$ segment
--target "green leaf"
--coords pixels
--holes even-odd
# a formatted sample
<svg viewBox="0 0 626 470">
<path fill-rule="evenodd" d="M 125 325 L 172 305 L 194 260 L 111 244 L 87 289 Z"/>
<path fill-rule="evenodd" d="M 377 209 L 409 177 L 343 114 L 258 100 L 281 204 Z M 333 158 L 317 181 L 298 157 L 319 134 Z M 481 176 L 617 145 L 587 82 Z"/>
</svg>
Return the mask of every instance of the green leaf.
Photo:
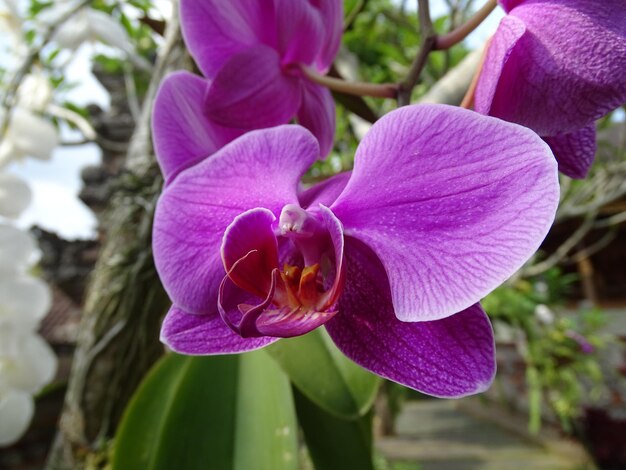
<svg viewBox="0 0 626 470">
<path fill-rule="evenodd" d="M 144 380 L 127 408 L 117 433 L 113 459 L 113 470 L 163 470 L 175 468 L 182 470 L 208 469 L 225 470 L 242 470 L 252 468 L 263 470 L 295 470 L 297 466 L 297 438 L 294 408 L 289 380 L 262 350 L 237 356 L 191 357 L 169 354 L 159 361 Z"/>
<path fill-rule="evenodd" d="M 373 470 L 372 437 L 372 411 L 355 420 L 348 420 L 336 417 L 318 407 L 295 388 L 294 395 L 298 420 L 302 429 L 309 452 L 316 469 L 323 470 L 341 470 L 348 469 Z"/>
<path fill-rule="evenodd" d="M 299 390 L 318 406 L 339 417 L 348 418 L 355 418 L 367 412 L 374 400 L 380 381 L 378 377 L 366 371 L 348 359 L 339 351 L 325 331 L 319 328 L 306 335 L 294 338 L 284 339 L 265 348 L 278 363 Z"/>
</svg>

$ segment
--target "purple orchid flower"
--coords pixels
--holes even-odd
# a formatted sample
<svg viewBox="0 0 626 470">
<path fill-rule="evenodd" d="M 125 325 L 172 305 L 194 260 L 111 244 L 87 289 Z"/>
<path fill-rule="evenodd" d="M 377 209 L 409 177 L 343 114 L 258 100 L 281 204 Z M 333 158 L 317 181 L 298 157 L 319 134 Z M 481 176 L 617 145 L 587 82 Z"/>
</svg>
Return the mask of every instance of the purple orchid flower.
<svg viewBox="0 0 626 470">
<path fill-rule="evenodd" d="M 542 136 L 551 147 L 558 161 L 560 171 L 573 178 L 583 178 L 587 173 L 595 156 L 596 146 L 594 121 L 626 102 L 626 9 L 623 0 L 499 0 L 508 14 L 502 21 L 490 44 L 475 94 L 475 111 L 529 127 Z"/>
<path fill-rule="evenodd" d="M 178 173 L 164 190 L 156 209 L 153 244 L 156 266 L 173 305 L 162 326 L 162 341 L 176 352 L 193 355 L 228 354 L 261 348 L 280 338 L 301 335 L 323 324 L 338 347 L 351 359 L 375 373 L 434 396 L 453 397 L 480 392 L 489 385 L 495 372 L 492 326 L 477 301 L 511 275 L 535 251 L 552 223 L 558 200 L 557 166 L 547 145 L 534 133 L 520 126 L 458 108 L 441 105 L 422 105 L 402 108 L 386 115 L 374 125 L 357 149 L 354 170 L 302 191 L 299 180 L 319 154 L 318 142 L 308 130 L 293 124 L 247 133 L 204 160 Z"/>
<path fill-rule="evenodd" d="M 329 90 L 304 78 L 301 67 L 309 66 L 321 73 L 327 72 L 338 50 L 341 38 L 343 21 L 343 1 L 337 0 L 181 0 L 181 22 L 184 39 L 199 68 L 211 83 L 204 97 L 205 111 L 216 122 L 227 127 L 251 130 L 288 123 L 294 117 L 319 139 L 322 157 L 329 153 L 333 144 L 335 128 L 335 103 Z"/>
</svg>

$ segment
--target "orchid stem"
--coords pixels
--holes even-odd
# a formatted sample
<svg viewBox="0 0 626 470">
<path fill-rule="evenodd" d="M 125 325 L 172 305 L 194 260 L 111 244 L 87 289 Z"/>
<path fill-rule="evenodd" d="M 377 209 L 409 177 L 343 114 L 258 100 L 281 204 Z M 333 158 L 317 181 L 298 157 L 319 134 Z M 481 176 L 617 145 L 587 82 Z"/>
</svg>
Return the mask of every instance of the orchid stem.
<svg viewBox="0 0 626 470">
<path fill-rule="evenodd" d="M 347 94 L 359 96 L 366 96 L 378 98 L 395 98 L 397 94 L 398 85 L 389 83 L 383 84 L 375 84 L 359 82 L 351 82 L 321 74 L 316 71 L 312 68 L 308 66 L 302 65 L 301 68 L 304 74 L 309 80 L 326 87 L 332 91 Z"/>
<path fill-rule="evenodd" d="M 479 9 L 476 13 L 463 24 L 449 33 L 438 36 L 433 49 L 436 50 L 444 50 L 448 49 L 462 41 L 482 23 L 493 11 L 497 5 L 497 0 L 488 0 L 483 7 Z"/>
</svg>

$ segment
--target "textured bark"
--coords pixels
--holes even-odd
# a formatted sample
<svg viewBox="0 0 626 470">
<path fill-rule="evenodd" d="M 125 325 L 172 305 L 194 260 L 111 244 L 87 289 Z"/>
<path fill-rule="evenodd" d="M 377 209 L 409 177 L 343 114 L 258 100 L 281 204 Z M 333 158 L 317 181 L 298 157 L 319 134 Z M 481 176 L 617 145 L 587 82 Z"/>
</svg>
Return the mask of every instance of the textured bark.
<svg viewBox="0 0 626 470">
<path fill-rule="evenodd" d="M 150 124 L 151 108 L 158 85 L 167 72 L 189 65 L 180 34 L 177 18 L 173 18 L 168 27 L 165 43 L 155 67 L 140 119 L 131 140 L 124 169 L 103 219 L 105 241 L 89 286 L 76 350 L 58 434 L 48 462 L 49 469 L 82 469 L 93 453 L 101 452 L 113 435 L 126 405 L 144 375 L 164 351 L 158 340 L 160 320 L 169 306 L 169 301 L 159 281 L 152 258 L 151 241 L 153 211 L 162 183 L 151 145 Z"/>
</svg>

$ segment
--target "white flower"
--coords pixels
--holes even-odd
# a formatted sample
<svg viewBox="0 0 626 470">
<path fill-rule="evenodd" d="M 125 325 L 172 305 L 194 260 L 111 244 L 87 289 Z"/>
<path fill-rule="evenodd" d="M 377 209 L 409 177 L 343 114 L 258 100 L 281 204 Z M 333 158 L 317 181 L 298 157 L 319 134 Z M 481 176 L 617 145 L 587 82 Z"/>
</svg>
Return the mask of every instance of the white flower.
<svg viewBox="0 0 626 470">
<path fill-rule="evenodd" d="M 5 136 L 0 145 L 0 168 L 6 165 L 13 160 L 20 159 L 29 156 L 48 161 L 54 149 L 59 143 L 59 139 L 57 130 L 51 122 L 36 114 L 32 111 L 19 105 L 12 110 Z M 3 121 L 2 116 L 0 116 L 0 121 Z"/>
<path fill-rule="evenodd" d="M 47 313 L 51 306 L 52 298 L 50 290 L 47 284 L 40 279 L 25 275 L 5 274 L 0 274 L 0 327 L 5 324 L 21 325 L 26 328 L 35 329 L 39 322 Z"/>
<path fill-rule="evenodd" d="M 41 73 L 30 73 L 24 77 L 18 89 L 17 98 L 19 106 L 35 111 L 43 112 L 53 100 L 53 88 L 48 77 Z"/>
<path fill-rule="evenodd" d="M 86 41 L 100 41 L 122 51 L 140 68 L 151 69 L 151 65 L 142 57 L 137 54 L 134 46 L 125 28 L 117 21 L 102 11 L 89 8 L 83 8 L 61 24 L 53 36 L 53 40 L 62 48 L 74 50 Z M 67 12 L 76 7 L 74 2 L 70 1 L 58 2 L 43 15 L 44 21 L 49 24 L 54 24 Z"/>
<path fill-rule="evenodd" d="M 16 218 L 27 208 L 31 201 L 32 195 L 30 188 L 25 181 L 18 177 L 7 173 L 0 173 L 0 216 L 8 218 Z M 2 249 L 2 242 L 0 242 L 0 252 Z"/>
<path fill-rule="evenodd" d="M 21 230 L 7 224 L 0 224 L 0 280 L 3 275 L 23 273 L 36 262 L 39 256 L 39 252 L 35 239 L 29 232 Z"/>
<path fill-rule="evenodd" d="M 0 445 L 7 445 L 13 443 L 23 434 L 32 418 L 34 407 L 31 396 L 53 379 L 57 368 L 57 359 L 49 345 L 38 335 L 18 326 L 8 325 L 0 325 Z"/>
<path fill-rule="evenodd" d="M 19 439 L 27 429 L 34 414 L 34 402 L 32 396 L 28 393 L 12 390 L 4 392 L 0 391 L 0 446 L 7 446 L 12 444 L 19 440 Z"/>
</svg>

